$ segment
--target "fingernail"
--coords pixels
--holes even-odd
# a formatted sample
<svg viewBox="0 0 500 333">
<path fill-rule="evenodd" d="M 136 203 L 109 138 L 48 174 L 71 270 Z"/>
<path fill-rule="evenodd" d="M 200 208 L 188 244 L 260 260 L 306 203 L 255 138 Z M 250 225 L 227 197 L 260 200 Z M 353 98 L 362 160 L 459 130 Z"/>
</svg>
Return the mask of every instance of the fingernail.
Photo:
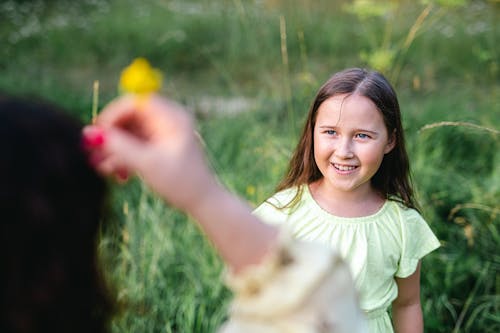
<svg viewBox="0 0 500 333">
<path fill-rule="evenodd" d="M 91 127 L 93 128 L 87 128 L 83 133 L 82 139 L 82 143 L 85 148 L 95 148 L 100 147 L 104 144 L 105 140 L 105 134 L 103 130 L 99 128 L 95 127 Z"/>
</svg>

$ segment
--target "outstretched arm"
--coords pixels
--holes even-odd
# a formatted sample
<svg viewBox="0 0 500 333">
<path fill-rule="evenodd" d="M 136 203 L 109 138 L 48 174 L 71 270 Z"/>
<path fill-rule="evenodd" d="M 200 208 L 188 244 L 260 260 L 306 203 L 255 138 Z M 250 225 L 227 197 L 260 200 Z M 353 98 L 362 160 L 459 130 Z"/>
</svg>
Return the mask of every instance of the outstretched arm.
<svg viewBox="0 0 500 333">
<path fill-rule="evenodd" d="M 277 243 L 277 229 L 263 223 L 251 214 L 251 210 L 249 206 L 221 186 L 208 166 L 194 131 L 193 120 L 187 111 L 173 102 L 155 95 L 140 101 L 134 96 L 121 97 L 109 104 L 98 117 L 95 126 L 89 126 L 84 129 L 84 141 L 91 154 L 91 160 L 99 171 L 105 175 L 134 173 L 138 173 L 147 184 L 169 203 L 193 216 L 207 236 L 212 242 L 226 263 L 236 272 L 250 265 L 258 263 Z"/>
<path fill-rule="evenodd" d="M 393 322 L 394 324 L 395 332 L 400 333 L 423 333 L 423 318 L 420 300 L 420 261 L 416 270 L 413 274 L 406 278 L 395 278 L 398 286 L 398 296 L 392 305 Z"/>
<path fill-rule="evenodd" d="M 118 99 L 105 108 L 97 120 L 96 126 L 90 126 L 84 129 L 84 141 L 90 152 L 91 161 L 100 172 L 107 175 L 123 175 L 127 173 L 138 173 L 147 184 L 168 202 L 192 215 L 215 246 L 223 259 L 231 269 L 225 282 L 235 293 L 231 314 L 220 332 L 233 333 L 271 331 L 288 332 L 292 330 L 306 332 L 366 333 L 366 322 L 357 304 L 355 291 L 348 268 L 337 253 L 315 244 L 298 242 L 283 235 L 279 237 L 277 228 L 264 224 L 252 214 L 249 207 L 219 184 L 206 162 L 193 128 L 193 121 L 187 112 L 173 102 L 155 95 L 142 102 L 131 96 Z"/>
</svg>

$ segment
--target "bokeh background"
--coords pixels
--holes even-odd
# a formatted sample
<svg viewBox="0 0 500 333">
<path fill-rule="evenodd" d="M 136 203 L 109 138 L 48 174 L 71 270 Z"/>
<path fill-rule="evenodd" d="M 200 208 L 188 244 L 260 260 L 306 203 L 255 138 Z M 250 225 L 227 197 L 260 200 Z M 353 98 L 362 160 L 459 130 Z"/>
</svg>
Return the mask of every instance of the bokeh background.
<svg viewBox="0 0 500 333">
<path fill-rule="evenodd" d="M 224 184 L 255 206 L 269 196 L 284 172 L 308 108 L 318 88 L 333 73 L 347 67 L 365 67 L 380 70 L 390 79 L 399 95 L 414 177 L 423 214 L 444 246 L 424 259 L 422 271 L 422 299 L 426 332 L 500 332 L 500 138 L 500 68 L 499 58 L 500 2 L 496 0 L 355 0 L 351 1 L 331 0 L 141 0 L 38 0 L 0 1 L 0 90 L 9 94 L 40 96 L 57 103 L 87 123 L 92 117 L 93 83 L 99 80 L 99 108 L 118 94 L 117 83 L 121 70 L 137 56 L 144 56 L 166 75 L 162 93 L 188 106 L 196 115 L 210 162 Z M 221 282 L 223 264 L 188 217 L 166 206 L 136 180 L 114 189 L 100 243 L 104 271 L 114 286 L 121 310 L 112 323 L 115 332 L 213 332 L 224 319 L 230 295 Z"/>
</svg>

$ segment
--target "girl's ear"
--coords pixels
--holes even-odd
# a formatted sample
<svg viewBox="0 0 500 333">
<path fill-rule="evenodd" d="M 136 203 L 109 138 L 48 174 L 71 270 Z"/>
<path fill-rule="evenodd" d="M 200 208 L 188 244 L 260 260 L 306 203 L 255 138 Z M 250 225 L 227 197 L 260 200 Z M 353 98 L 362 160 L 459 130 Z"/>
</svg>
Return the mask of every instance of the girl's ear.
<svg viewBox="0 0 500 333">
<path fill-rule="evenodd" d="M 387 154 L 392 151 L 392 150 L 396 145 L 396 130 L 394 130 L 389 137 L 388 140 L 387 144 L 384 150 L 384 154 Z"/>
</svg>

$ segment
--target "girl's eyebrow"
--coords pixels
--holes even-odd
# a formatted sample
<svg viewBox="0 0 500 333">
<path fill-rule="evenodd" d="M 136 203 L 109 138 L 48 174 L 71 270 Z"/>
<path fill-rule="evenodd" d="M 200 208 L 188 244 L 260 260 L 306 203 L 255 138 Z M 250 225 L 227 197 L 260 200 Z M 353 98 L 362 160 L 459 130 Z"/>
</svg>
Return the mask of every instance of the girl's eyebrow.
<svg viewBox="0 0 500 333">
<path fill-rule="evenodd" d="M 379 132 L 375 131 L 366 129 L 359 128 L 355 128 L 354 131 L 357 132 L 364 132 L 376 135 Z M 326 125 L 320 125 L 319 128 L 322 129 L 336 129 L 337 127 L 338 126 Z"/>
<path fill-rule="evenodd" d="M 377 133 L 379 132 L 375 131 L 364 129 L 355 129 L 356 132 L 363 132 L 375 135 L 379 134 Z"/>
</svg>

